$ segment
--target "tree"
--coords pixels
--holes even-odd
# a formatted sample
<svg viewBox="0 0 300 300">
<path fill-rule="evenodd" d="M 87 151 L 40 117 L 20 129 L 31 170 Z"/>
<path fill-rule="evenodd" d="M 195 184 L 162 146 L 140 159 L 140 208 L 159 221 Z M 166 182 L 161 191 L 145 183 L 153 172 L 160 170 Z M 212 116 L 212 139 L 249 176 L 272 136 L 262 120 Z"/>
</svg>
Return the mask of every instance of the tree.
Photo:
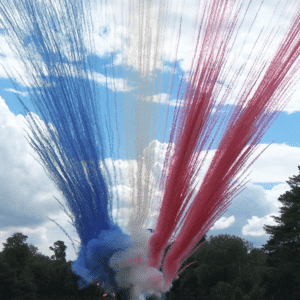
<svg viewBox="0 0 300 300">
<path fill-rule="evenodd" d="M 10 267 L 5 267 L 7 270 L 7 272 L 0 269 L 0 277 L 4 275 L 6 276 L 1 281 L 1 283 L 6 282 L 7 286 L 4 287 L 5 293 L 11 293 L 11 299 L 32 299 L 35 293 L 36 288 L 34 284 L 33 275 L 29 267 L 29 261 L 33 256 L 31 252 L 33 248 L 29 246 L 26 242 L 28 236 L 24 235 L 23 233 L 17 232 L 7 239 L 4 245 L 2 266 L 8 265 Z"/>
<path fill-rule="evenodd" d="M 30 252 L 32 255 L 33 256 L 37 256 L 39 254 L 38 251 L 38 247 L 35 246 L 31 244 L 29 245 L 28 246 L 28 247 L 30 251 Z"/>
<path fill-rule="evenodd" d="M 264 245 L 264 249 L 267 254 L 268 273 L 265 277 L 266 293 L 267 299 L 300 299 L 300 242 L 300 174 L 292 177 L 287 182 L 291 189 L 280 196 L 278 200 L 281 202 L 282 206 L 280 209 L 280 216 L 273 216 L 273 218 L 278 225 L 265 225 L 264 228 L 267 233 L 271 235 L 269 241 Z"/>
<path fill-rule="evenodd" d="M 244 299 L 252 299 L 256 295 L 261 295 L 262 291 L 258 288 L 261 282 L 261 275 L 264 271 L 265 259 L 265 253 L 253 247 L 251 243 L 237 236 L 222 235 L 210 236 L 207 240 L 192 256 L 188 258 L 184 265 L 191 264 L 179 275 L 179 279 L 173 283 L 173 287 L 167 295 L 169 300 L 182 299 L 200 299 L 204 300 L 221 299 L 228 299 L 233 300 Z"/>
<path fill-rule="evenodd" d="M 3 243 L 4 249 L 8 249 L 18 247 L 24 245 L 26 240 L 27 240 L 28 236 L 27 236 L 20 232 L 19 232 L 12 234 L 12 237 L 9 237 L 6 241 L 6 243 Z"/>
<path fill-rule="evenodd" d="M 10 299 L 14 296 L 14 291 L 17 285 L 16 282 L 16 278 L 15 271 L 11 268 L 9 264 L 4 261 L 5 260 L 0 259 L 0 299 Z"/>
<path fill-rule="evenodd" d="M 27 262 L 31 255 L 29 248 L 27 243 L 25 243 L 28 237 L 20 232 L 16 232 L 18 233 L 15 233 L 10 237 L 6 240 L 6 243 L 3 243 L 4 248 L 3 253 L 4 259 L 8 264 L 14 268 L 18 269 L 22 269 L 27 263 Z"/>
<path fill-rule="evenodd" d="M 231 300 L 232 292 L 232 286 L 227 282 L 220 281 L 212 288 L 211 289 L 211 296 L 213 300 Z"/>
<path fill-rule="evenodd" d="M 66 251 L 67 246 L 65 246 L 64 242 L 59 240 L 54 243 L 54 247 L 50 246 L 50 250 L 54 251 L 54 255 L 51 256 L 51 259 L 53 259 L 61 261 L 66 262 L 66 254 L 65 249 Z"/>
</svg>

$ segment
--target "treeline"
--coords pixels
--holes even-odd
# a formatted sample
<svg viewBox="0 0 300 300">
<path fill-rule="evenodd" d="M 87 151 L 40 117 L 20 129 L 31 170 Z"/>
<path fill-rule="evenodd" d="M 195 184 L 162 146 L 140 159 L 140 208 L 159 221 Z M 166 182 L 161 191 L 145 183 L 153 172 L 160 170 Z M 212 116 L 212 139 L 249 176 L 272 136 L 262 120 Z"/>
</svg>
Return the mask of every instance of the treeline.
<svg viewBox="0 0 300 300">
<path fill-rule="evenodd" d="M 280 216 L 274 218 L 277 224 L 273 226 L 265 225 L 265 231 L 270 234 L 270 240 L 260 249 L 254 248 L 251 243 L 237 236 L 221 235 L 209 237 L 199 248 L 184 264 L 178 279 L 174 281 L 172 290 L 166 296 L 168 300 L 275 300 L 300 300 L 300 174 L 287 181 L 292 189 L 278 198 L 281 203 Z M 54 253 L 50 258 L 38 252 L 38 248 L 25 242 L 28 237 L 21 233 L 15 233 L 3 243 L 4 248 L 0 255 L 0 299 L 11 300 L 26 300 L 37 299 L 41 300 L 98 299 L 112 299 L 108 296 L 104 297 L 105 291 L 93 285 L 83 290 L 77 290 L 77 282 L 78 278 L 71 270 L 71 261 L 66 261 L 66 247 L 63 241 L 57 241 L 50 248 Z M 128 299 L 128 294 L 120 292 L 116 295 L 117 299 Z"/>
<path fill-rule="evenodd" d="M 274 268 L 272 260 L 266 250 L 254 248 L 249 242 L 236 236 L 219 235 L 209 237 L 204 243 L 185 263 L 182 268 L 186 268 L 180 274 L 178 279 L 174 281 L 172 290 L 167 293 L 167 299 L 172 300 L 178 299 L 185 300 L 199 299 L 204 300 L 227 300 L 300 299 L 299 287 L 300 271 L 299 259 L 293 270 L 288 271 L 286 262 L 288 257 L 281 261 L 278 267 Z M 77 290 L 77 282 L 78 278 L 71 270 L 71 261 L 65 262 L 65 251 L 66 247 L 62 241 L 57 241 L 52 248 L 54 252 L 53 256 L 49 257 L 39 253 L 36 247 L 26 243 L 27 236 L 16 232 L 12 237 L 8 238 L 0 255 L 0 299 L 26 300 L 37 299 L 45 300 L 90 299 L 110 299 L 109 295 L 103 298 L 105 291 L 95 285 L 82 290 Z M 116 299 L 124 299 L 120 292 Z"/>
<path fill-rule="evenodd" d="M 33 245 L 25 243 L 28 237 L 22 233 L 18 232 L 9 237 L 4 245 L 4 249 L 0 254 L 0 299 L 11 300 L 26 300 L 37 299 L 41 300 L 88 299 L 102 299 L 103 291 L 95 286 L 91 286 L 83 290 L 78 290 L 76 285 L 78 277 L 71 271 L 71 261 L 66 262 L 65 246 L 63 241 L 57 241 L 50 249 L 54 251 L 54 255 L 49 257 L 38 252 L 38 248 Z"/>
<path fill-rule="evenodd" d="M 190 300 L 194 299 L 213 300 L 257 300 L 264 299 L 266 290 L 265 283 L 268 268 L 266 262 L 267 256 L 262 249 L 253 248 L 250 243 L 236 236 L 222 235 L 217 236 L 211 236 L 186 262 L 183 267 L 188 266 L 179 275 L 179 279 L 174 282 L 172 290 L 168 294 L 168 299 L 173 300 L 173 299 Z"/>
<path fill-rule="evenodd" d="M 294 272 L 286 270 L 287 266 L 286 260 L 281 260 L 280 267 L 275 269 L 271 264 L 272 260 L 266 250 L 254 248 L 249 242 L 236 236 L 220 235 L 209 237 L 204 243 L 185 263 L 178 279 L 174 281 L 172 290 L 166 294 L 168 300 L 186 300 L 198 299 L 205 300 L 227 300 L 300 299 L 299 286 L 300 273 L 299 264 L 294 266 Z M 0 254 L 0 299 L 26 300 L 37 299 L 45 300 L 94 299 L 112 299 L 108 296 L 104 297 L 105 291 L 95 285 L 82 290 L 77 289 L 77 282 L 78 278 L 71 270 L 71 261 L 65 262 L 65 251 L 66 247 L 62 241 L 57 241 L 52 248 L 54 252 L 53 256 L 49 257 L 39 253 L 36 247 L 26 243 L 27 236 L 16 232 L 4 245 L 4 249 Z M 116 299 L 124 299 L 121 292 Z M 294 292 L 291 286 L 295 285 Z"/>
</svg>

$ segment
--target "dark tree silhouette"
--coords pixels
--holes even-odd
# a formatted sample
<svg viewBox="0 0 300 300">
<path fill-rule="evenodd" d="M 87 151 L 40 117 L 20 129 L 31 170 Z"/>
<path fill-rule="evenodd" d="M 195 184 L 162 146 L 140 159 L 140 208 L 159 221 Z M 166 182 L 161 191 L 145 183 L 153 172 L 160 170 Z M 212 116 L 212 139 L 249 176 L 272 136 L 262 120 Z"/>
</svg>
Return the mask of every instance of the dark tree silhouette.
<svg viewBox="0 0 300 300">
<path fill-rule="evenodd" d="M 17 232 L 7 239 L 5 243 L 3 243 L 4 248 L 2 253 L 3 263 L 8 265 L 7 274 L 7 278 L 4 279 L 4 281 L 8 281 L 8 285 L 4 287 L 4 288 L 8 294 L 11 294 L 11 299 L 30 299 L 34 296 L 36 289 L 33 280 L 33 275 L 29 267 L 29 262 L 32 258 L 32 254 L 29 246 L 26 242 L 28 236 L 27 236 L 20 232 Z M 6 271 L 2 272 L 0 269 L 1 276 L 6 276 Z"/>
<path fill-rule="evenodd" d="M 23 268 L 26 264 L 28 260 L 30 257 L 30 251 L 27 243 L 25 243 L 28 237 L 20 232 L 16 232 L 18 233 L 15 233 L 10 237 L 6 240 L 6 243 L 3 243 L 4 248 L 3 252 L 4 260 L 12 267 L 19 270 Z"/>
<path fill-rule="evenodd" d="M 39 252 L 37 246 L 26 244 L 27 236 L 17 231 L 3 243 L 4 248 L 0 255 L 0 299 L 25 300 L 37 299 L 42 300 L 50 300 L 54 299 L 61 300 L 86 300 L 84 299 L 93 300 L 108 299 L 103 297 L 104 291 L 92 285 L 83 290 L 78 290 L 77 285 L 78 276 L 73 273 L 71 269 L 71 261 L 65 263 L 65 251 L 66 247 L 63 241 L 57 241 L 52 248 L 54 252 L 54 259 L 51 259 L 47 256 Z"/>
<path fill-rule="evenodd" d="M 1 256 L 0 261 L 0 299 L 11 299 L 14 295 L 13 291 L 15 290 L 16 284 L 16 274 L 15 272 L 8 263 L 4 261 Z"/>
<path fill-rule="evenodd" d="M 265 279 L 266 285 L 266 299 L 272 299 L 276 300 L 283 299 L 300 299 L 300 216 L 300 174 L 292 177 L 287 182 L 291 189 L 280 196 L 278 200 L 281 202 L 282 206 L 280 209 L 280 216 L 273 216 L 273 217 L 277 224 L 273 226 L 269 225 L 265 225 L 264 228 L 267 233 L 271 235 L 269 240 L 264 246 L 264 251 L 268 254 L 267 261 L 269 268 Z"/>
<path fill-rule="evenodd" d="M 184 265 L 191 264 L 179 275 L 179 279 L 173 283 L 173 287 L 168 294 L 168 299 L 174 300 L 185 299 L 197 299 L 206 300 L 221 299 L 236 300 L 240 299 L 257 300 L 261 300 L 264 292 L 261 286 L 261 275 L 265 269 L 265 254 L 261 250 L 253 248 L 251 243 L 237 236 L 222 235 L 210 236 L 204 244 L 186 261 Z"/>
<path fill-rule="evenodd" d="M 51 256 L 51 259 L 66 262 L 66 254 L 65 249 L 66 251 L 67 246 L 65 246 L 64 242 L 59 240 L 54 243 L 54 247 L 50 246 L 49 249 L 53 251 L 54 251 L 54 255 Z"/>
<path fill-rule="evenodd" d="M 178 279 L 173 284 L 173 288 L 167 295 L 167 299 L 190 300 L 194 299 L 209 300 L 217 299 L 244 300 L 263 300 L 262 296 L 264 291 L 261 284 L 262 274 L 266 276 L 266 253 L 261 249 L 256 249 L 247 241 L 235 236 L 220 235 L 215 237 L 211 236 L 183 265 L 183 270 Z M 113 299 L 108 296 L 104 297 L 104 290 L 94 285 L 82 290 L 78 290 L 77 284 L 78 277 L 71 270 L 71 261 L 65 262 L 65 246 L 63 241 L 57 241 L 50 249 L 55 252 L 52 259 L 38 252 L 37 246 L 26 244 L 27 236 L 21 233 L 14 233 L 4 244 L 4 250 L 0 254 L 0 299 L 33 299 L 50 300 L 54 299 L 65 300 L 70 299 L 77 300 L 90 299 L 88 300 Z M 116 292 L 116 299 L 129 299 L 129 289 Z M 146 299 L 159 299 L 155 295 L 151 295 Z M 22 260 L 21 268 L 18 264 Z M 13 254 L 17 255 L 12 259 Z"/>
</svg>

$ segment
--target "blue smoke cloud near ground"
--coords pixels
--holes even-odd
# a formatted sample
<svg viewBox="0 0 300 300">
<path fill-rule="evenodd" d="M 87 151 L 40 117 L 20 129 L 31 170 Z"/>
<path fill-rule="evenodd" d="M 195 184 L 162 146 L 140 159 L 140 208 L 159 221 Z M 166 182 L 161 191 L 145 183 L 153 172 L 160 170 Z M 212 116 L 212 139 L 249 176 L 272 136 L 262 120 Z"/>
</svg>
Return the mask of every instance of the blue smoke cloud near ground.
<svg viewBox="0 0 300 300">
<path fill-rule="evenodd" d="M 109 265 L 109 261 L 113 254 L 121 250 L 128 248 L 130 244 L 130 237 L 126 235 L 116 226 L 109 230 L 102 230 L 97 239 L 91 239 L 86 245 L 82 245 L 78 258 L 72 265 L 73 272 L 82 278 L 79 283 L 79 288 L 84 288 L 89 285 L 95 283 L 100 282 L 102 287 L 112 294 L 114 291 L 120 289 L 115 279 L 115 273 Z"/>
</svg>

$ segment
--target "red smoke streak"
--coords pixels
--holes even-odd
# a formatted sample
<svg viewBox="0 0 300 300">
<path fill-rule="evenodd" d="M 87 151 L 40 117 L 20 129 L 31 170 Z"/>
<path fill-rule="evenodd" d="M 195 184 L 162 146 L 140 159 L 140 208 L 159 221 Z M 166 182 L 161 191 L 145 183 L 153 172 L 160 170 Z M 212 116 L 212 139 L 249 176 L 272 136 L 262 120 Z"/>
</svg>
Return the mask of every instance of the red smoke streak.
<svg viewBox="0 0 300 300">
<path fill-rule="evenodd" d="M 150 240 L 150 264 L 154 267 L 160 267 L 164 251 L 172 236 L 178 233 L 176 240 L 172 245 L 165 258 L 163 268 L 165 279 L 169 282 L 176 278 L 181 264 L 191 254 L 199 240 L 205 235 L 217 218 L 221 216 L 240 187 L 237 180 L 245 169 L 247 161 L 269 126 L 285 103 L 281 96 L 289 83 L 289 78 L 299 69 L 299 64 L 295 65 L 300 53 L 300 14 L 296 16 L 285 39 L 282 43 L 255 91 L 252 85 L 259 79 L 256 78 L 244 88 L 241 99 L 231 115 L 225 132 L 214 155 L 213 159 L 200 187 L 190 206 L 188 206 L 194 191 L 191 187 L 204 160 L 199 160 L 200 151 L 209 148 L 209 139 L 218 120 L 218 112 L 212 118 L 212 111 L 216 104 L 212 96 L 214 90 L 218 88 L 217 81 L 222 67 L 226 61 L 226 50 L 233 33 L 234 26 L 238 12 L 233 16 L 233 20 L 228 25 L 228 16 L 232 10 L 233 1 L 214 1 L 209 8 L 209 18 L 204 38 L 200 47 L 198 39 L 199 54 L 195 61 L 195 71 L 190 77 L 190 85 L 185 94 L 185 106 L 173 123 L 171 139 L 167 155 L 170 156 L 171 146 L 175 142 L 174 154 L 170 159 L 170 168 L 165 176 L 165 190 L 155 233 Z M 222 100 L 216 111 L 222 106 Z"/>
</svg>

